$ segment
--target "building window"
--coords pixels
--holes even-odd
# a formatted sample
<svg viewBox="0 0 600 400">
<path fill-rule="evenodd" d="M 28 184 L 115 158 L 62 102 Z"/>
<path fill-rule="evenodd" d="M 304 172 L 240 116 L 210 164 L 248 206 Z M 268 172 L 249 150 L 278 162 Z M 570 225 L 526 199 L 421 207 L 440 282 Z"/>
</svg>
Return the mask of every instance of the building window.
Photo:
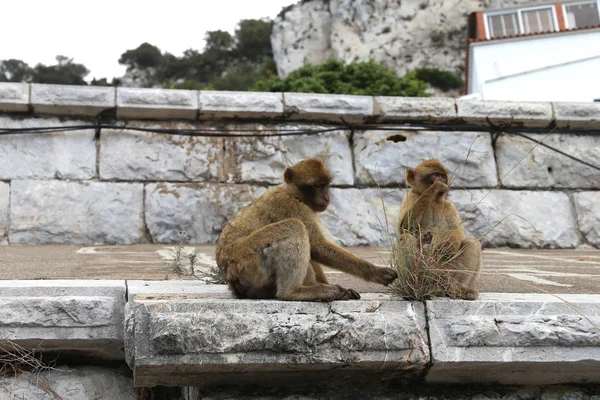
<svg viewBox="0 0 600 400">
<path fill-rule="evenodd" d="M 522 11 L 523 33 L 529 34 L 530 33 L 535 33 L 551 31 L 555 30 L 554 25 L 552 9 L 548 8 L 543 9 L 537 9 Z"/>
<path fill-rule="evenodd" d="M 527 34 L 551 31 L 557 30 L 555 15 L 555 11 L 553 7 L 539 7 L 505 12 L 498 12 L 487 14 L 486 23 L 487 33 L 488 39 L 510 36 L 520 34 Z"/>
<path fill-rule="evenodd" d="M 598 8 L 598 1 L 588 1 L 578 3 L 564 4 L 566 24 L 567 28 L 577 28 L 600 25 L 600 16 Z"/>
<path fill-rule="evenodd" d="M 509 13 L 492 15 L 488 16 L 489 37 L 498 37 L 514 35 L 519 32 L 518 16 L 516 12 L 512 12 L 514 13 Z"/>
</svg>

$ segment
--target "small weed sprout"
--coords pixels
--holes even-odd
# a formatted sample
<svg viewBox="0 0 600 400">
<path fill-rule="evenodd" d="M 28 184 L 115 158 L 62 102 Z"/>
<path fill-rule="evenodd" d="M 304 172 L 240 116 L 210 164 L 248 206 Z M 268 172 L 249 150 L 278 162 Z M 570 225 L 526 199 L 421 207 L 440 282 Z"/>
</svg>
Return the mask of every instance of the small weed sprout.
<svg viewBox="0 0 600 400">
<path fill-rule="evenodd" d="M 226 284 L 225 275 L 223 271 L 217 266 L 211 266 L 207 273 L 206 274 L 207 279 L 207 283 L 216 284 Z"/>
<path fill-rule="evenodd" d="M 189 273 L 185 269 L 182 262 L 183 261 L 184 247 L 185 243 L 189 242 L 192 238 L 184 231 L 179 231 L 180 239 L 176 244 L 174 248 L 174 255 L 173 259 L 169 261 L 165 261 L 165 268 L 179 275 L 186 275 Z M 192 267 L 192 273 L 193 271 L 193 265 Z M 194 263 L 196 259 L 195 257 Z"/>
</svg>

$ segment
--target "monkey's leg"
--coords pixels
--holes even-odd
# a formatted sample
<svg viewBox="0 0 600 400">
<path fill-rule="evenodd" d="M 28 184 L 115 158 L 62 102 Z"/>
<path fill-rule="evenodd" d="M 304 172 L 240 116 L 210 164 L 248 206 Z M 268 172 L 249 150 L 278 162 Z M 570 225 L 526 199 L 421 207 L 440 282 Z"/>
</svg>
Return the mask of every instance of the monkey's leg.
<svg viewBox="0 0 600 400">
<path fill-rule="evenodd" d="M 323 283 L 327 284 L 328 282 L 327 278 L 324 272 L 322 265 L 320 263 L 311 260 L 311 265 L 314 272 L 316 282 Z"/>
<path fill-rule="evenodd" d="M 475 237 L 469 237 L 461 242 L 459 253 L 451 263 L 457 266 L 456 272 L 453 274 L 459 285 L 462 292 L 461 297 L 469 299 L 476 299 L 478 295 L 476 287 L 480 275 L 482 264 L 482 252 L 480 243 Z"/>
<path fill-rule="evenodd" d="M 276 287 L 275 297 L 284 300 L 320 300 L 331 301 L 345 296 L 337 286 L 320 283 L 316 282 L 314 272 L 310 263 L 310 246 L 308 232 L 304 224 L 299 219 L 287 219 L 282 221 L 265 226 L 244 239 L 238 246 L 244 248 L 255 255 L 249 259 L 257 261 L 251 268 L 247 268 L 241 275 L 245 282 L 252 281 L 253 276 L 262 277 L 266 276 L 274 282 Z"/>
</svg>

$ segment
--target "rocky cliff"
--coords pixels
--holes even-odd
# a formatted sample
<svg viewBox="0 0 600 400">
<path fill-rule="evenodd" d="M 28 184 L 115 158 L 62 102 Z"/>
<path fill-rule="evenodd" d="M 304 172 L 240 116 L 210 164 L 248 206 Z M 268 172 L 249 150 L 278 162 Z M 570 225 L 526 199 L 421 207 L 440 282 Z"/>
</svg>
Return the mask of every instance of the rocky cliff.
<svg viewBox="0 0 600 400">
<path fill-rule="evenodd" d="M 420 66 L 431 66 L 455 72 L 461 75 L 464 69 L 467 34 L 467 16 L 472 12 L 490 8 L 499 8 L 536 3 L 536 0 L 319 0 L 309 1 L 303 0 L 280 14 L 274 24 L 271 41 L 279 75 L 283 77 L 304 64 L 317 64 L 333 57 L 347 62 L 375 60 L 396 71 L 400 75 Z"/>
</svg>

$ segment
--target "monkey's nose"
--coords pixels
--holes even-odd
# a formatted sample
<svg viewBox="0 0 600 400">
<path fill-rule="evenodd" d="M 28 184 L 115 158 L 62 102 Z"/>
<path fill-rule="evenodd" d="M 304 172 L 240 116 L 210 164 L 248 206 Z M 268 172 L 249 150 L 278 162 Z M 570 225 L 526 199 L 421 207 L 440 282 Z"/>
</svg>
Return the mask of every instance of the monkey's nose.
<svg viewBox="0 0 600 400">
<path fill-rule="evenodd" d="M 328 194 L 324 194 L 323 197 L 325 201 L 329 203 L 330 201 L 330 196 Z"/>
</svg>

